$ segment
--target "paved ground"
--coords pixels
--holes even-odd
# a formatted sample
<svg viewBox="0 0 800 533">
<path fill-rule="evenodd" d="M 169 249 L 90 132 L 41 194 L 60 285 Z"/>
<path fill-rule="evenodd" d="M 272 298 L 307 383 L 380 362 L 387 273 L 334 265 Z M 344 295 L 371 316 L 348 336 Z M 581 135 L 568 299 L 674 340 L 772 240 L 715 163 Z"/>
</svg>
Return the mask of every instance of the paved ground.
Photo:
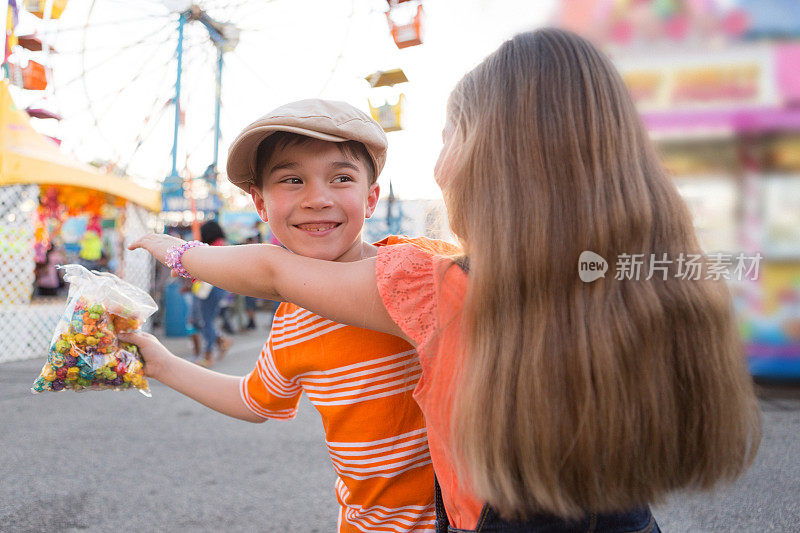
<svg viewBox="0 0 800 533">
<path fill-rule="evenodd" d="M 41 360 L 0 364 L 0 527 L 0 531 L 220 531 L 330 532 L 336 530 L 337 508 L 333 487 L 334 477 L 322 437 L 322 428 L 316 410 L 305 400 L 295 421 L 252 424 L 224 417 L 151 380 L 152 399 L 133 392 L 98 392 L 31 395 L 28 388 L 42 366 Z M 770 389 L 762 401 L 765 420 L 765 438 L 755 465 L 737 484 L 710 495 L 680 495 L 654 510 L 662 529 L 669 532 L 766 531 L 800 531 L 800 389 Z M 233 351 L 214 369 L 240 376 L 250 370 L 267 333 L 263 330 L 237 336 Z M 168 339 L 169 348 L 181 355 L 189 354 L 189 343 L 183 339 Z"/>
</svg>

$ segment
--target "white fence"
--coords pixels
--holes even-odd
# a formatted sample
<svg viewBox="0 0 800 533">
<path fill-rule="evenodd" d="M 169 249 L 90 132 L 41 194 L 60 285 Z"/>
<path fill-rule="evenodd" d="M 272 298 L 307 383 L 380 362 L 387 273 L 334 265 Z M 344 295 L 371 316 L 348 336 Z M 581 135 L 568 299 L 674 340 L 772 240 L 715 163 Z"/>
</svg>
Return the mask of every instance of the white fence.
<svg viewBox="0 0 800 533">
<path fill-rule="evenodd" d="M 34 218 L 39 196 L 39 185 L 12 185 L 0 187 L 0 362 L 46 357 L 48 346 L 59 318 L 64 309 L 65 298 L 37 298 L 33 297 L 35 276 L 34 245 Z M 140 250 L 133 252 L 127 251 L 127 245 L 144 233 L 151 231 L 156 227 L 156 216 L 140 206 L 128 203 L 121 215 L 117 230 L 125 247 L 117 274 L 122 278 L 146 291 L 150 292 L 154 270 L 153 260 L 147 253 Z"/>
</svg>

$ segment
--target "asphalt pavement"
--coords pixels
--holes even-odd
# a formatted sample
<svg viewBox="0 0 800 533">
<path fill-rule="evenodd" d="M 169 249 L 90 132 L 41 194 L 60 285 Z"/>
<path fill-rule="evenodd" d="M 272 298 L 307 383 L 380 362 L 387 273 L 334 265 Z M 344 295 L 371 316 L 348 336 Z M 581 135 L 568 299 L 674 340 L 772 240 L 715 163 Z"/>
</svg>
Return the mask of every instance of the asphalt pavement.
<svg viewBox="0 0 800 533">
<path fill-rule="evenodd" d="M 191 531 L 336 532 L 338 510 L 333 485 L 335 478 L 326 449 L 319 415 L 305 397 L 295 421 L 254 424 L 225 417 L 150 379 L 152 399 L 133 391 L 31 394 L 30 387 L 45 359 L 0 363 L 0 531 Z M 655 507 L 654 514 L 664 532 L 800 531 L 800 386 L 796 387 L 770 387 L 761 391 L 765 428 L 764 439 L 754 466 L 736 483 L 709 494 L 677 494 L 666 503 Z M 243 375 L 250 371 L 267 336 L 265 316 L 259 315 L 261 329 L 237 335 L 231 352 L 213 368 L 226 374 Z M 178 355 L 187 356 L 191 350 L 187 339 L 167 338 L 164 343 Z"/>
</svg>

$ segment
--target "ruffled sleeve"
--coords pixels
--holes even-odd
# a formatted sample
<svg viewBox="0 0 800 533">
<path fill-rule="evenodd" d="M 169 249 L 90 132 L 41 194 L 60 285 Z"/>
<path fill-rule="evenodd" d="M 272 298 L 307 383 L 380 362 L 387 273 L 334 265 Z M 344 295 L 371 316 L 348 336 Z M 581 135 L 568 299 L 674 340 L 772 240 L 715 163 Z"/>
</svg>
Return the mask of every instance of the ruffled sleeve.
<svg viewBox="0 0 800 533">
<path fill-rule="evenodd" d="M 417 344 L 418 350 L 422 350 L 436 334 L 436 309 L 437 303 L 435 281 L 434 255 L 412 244 L 379 247 L 376 263 L 376 274 L 379 292 L 383 302 L 392 319 L 396 322 L 406 335 Z"/>
</svg>

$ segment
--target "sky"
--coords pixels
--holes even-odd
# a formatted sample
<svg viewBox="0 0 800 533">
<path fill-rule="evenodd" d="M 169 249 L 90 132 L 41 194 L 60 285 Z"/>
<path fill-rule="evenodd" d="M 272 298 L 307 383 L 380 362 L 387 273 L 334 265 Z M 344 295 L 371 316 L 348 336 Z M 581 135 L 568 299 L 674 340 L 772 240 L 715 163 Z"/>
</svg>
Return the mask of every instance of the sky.
<svg viewBox="0 0 800 533">
<path fill-rule="evenodd" d="M 216 20 L 230 22 L 240 28 L 240 41 L 235 50 L 224 55 L 219 166 L 223 171 L 228 145 L 243 127 L 277 106 L 294 100 L 317 97 L 346 101 L 368 112 L 368 98 L 377 103 L 404 94 L 406 102 L 404 131 L 388 133 L 389 149 L 386 165 L 379 182 L 385 195 L 391 178 L 396 196 L 407 199 L 441 197 L 431 173 L 439 151 L 447 96 L 459 78 L 514 33 L 548 23 L 556 0 L 425 0 L 424 44 L 399 51 L 391 38 L 385 14 L 386 0 L 210 0 L 198 3 Z M 174 113 L 170 100 L 174 94 L 176 74 L 177 14 L 170 10 L 184 1 L 71 0 L 60 20 L 44 23 L 23 13 L 19 33 L 36 30 L 59 51 L 48 59 L 53 67 L 52 86 L 42 94 L 17 90 L 13 93 L 19 106 L 45 107 L 63 114 L 62 122 L 35 120 L 37 129 L 61 138 L 63 150 L 84 161 L 99 159 L 120 161 L 141 183 L 152 184 L 171 173 Z M 179 138 L 177 169 L 198 176 L 212 163 L 216 52 L 204 28 L 196 21 L 185 28 L 181 105 L 185 115 Z M 402 67 L 410 82 L 384 91 L 370 89 L 364 77 L 372 72 Z M 20 63 L 34 54 L 20 54 Z"/>
</svg>

